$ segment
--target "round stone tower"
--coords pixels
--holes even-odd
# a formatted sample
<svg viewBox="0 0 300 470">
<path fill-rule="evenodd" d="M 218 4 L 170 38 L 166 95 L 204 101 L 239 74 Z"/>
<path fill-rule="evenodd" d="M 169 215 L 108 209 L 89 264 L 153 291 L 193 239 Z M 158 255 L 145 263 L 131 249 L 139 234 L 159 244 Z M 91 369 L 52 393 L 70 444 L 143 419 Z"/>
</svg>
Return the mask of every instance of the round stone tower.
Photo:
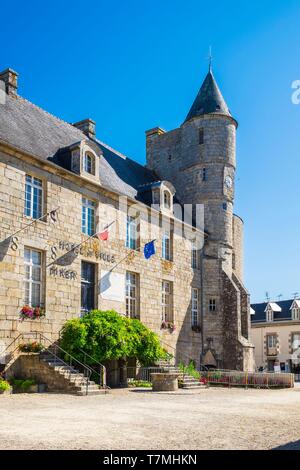
<svg viewBox="0 0 300 470">
<path fill-rule="evenodd" d="M 220 256 L 226 260 L 224 267 L 226 271 L 231 270 L 232 264 L 233 230 L 233 214 L 234 188 L 236 161 L 236 137 L 237 121 L 232 117 L 210 69 L 190 110 L 182 126 L 181 145 L 188 156 L 192 178 L 187 178 L 186 195 L 183 199 L 189 199 L 194 204 L 204 204 L 205 229 L 210 235 L 210 247 L 214 255 Z"/>
</svg>

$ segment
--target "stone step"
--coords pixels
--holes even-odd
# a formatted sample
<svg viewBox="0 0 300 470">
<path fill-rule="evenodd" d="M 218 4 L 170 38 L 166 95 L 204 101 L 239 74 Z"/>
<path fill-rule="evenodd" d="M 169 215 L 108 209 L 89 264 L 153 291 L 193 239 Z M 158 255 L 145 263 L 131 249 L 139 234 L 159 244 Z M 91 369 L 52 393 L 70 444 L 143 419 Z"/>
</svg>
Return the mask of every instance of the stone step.
<svg viewBox="0 0 300 470">
<path fill-rule="evenodd" d="M 100 389 L 96 390 L 88 390 L 88 396 L 97 395 L 102 395 L 107 393 L 107 390 L 103 389 Z M 86 396 L 86 391 L 83 389 L 82 391 L 78 391 L 76 394 L 80 396 Z"/>
<path fill-rule="evenodd" d="M 50 355 L 45 354 L 41 354 L 41 359 L 52 369 L 54 373 L 61 375 L 66 381 L 66 389 L 68 393 L 72 393 L 80 396 L 93 395 L 99 395 L 107 393 L 107 390 L 99 387 L 94 381 L 88 379 L 88 392 L 87 389 L 87 380 L 86 376 L 75 368 L 71 366 L 64 364 L 64 362 Z"/>
</svg>

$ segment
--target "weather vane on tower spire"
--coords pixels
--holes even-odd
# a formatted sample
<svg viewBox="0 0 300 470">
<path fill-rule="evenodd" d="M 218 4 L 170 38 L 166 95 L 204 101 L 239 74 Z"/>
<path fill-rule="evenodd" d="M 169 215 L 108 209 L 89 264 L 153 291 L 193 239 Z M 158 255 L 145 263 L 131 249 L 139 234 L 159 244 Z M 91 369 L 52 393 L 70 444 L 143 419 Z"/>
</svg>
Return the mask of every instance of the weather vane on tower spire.
<svg viewBox="0 0 300 470">
<path fill-rule="evenodd" d="M 212 52 L 212 46 L 210 46 L 209 49 L 209 54 L 208 58 L 209 62 L 209 72 L 212 72 L 212 63 L 213 59 Z"/>
</svg>

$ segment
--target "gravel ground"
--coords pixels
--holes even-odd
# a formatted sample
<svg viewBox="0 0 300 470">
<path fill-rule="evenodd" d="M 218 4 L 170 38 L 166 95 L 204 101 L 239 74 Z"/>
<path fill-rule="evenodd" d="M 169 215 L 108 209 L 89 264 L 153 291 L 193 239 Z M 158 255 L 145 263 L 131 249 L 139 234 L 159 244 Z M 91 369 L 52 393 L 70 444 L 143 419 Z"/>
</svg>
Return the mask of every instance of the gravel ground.
<svg viewBox="0 0 300 470">
<path fill-rule="evenodd" d="M 290 390 L 251 390 L 211 388 L 199 391 L 181 391 L 170 393 L 154 393 L 147 390 L 116 390 L 107 395 L 84 397 L 50 394 L 29 394 L 0 396 L 0 449 L 158 449 L 192 450 L 199 449 L 270 449 L 278 447 L 300 449 L 300 389 Z"/>
</svg>

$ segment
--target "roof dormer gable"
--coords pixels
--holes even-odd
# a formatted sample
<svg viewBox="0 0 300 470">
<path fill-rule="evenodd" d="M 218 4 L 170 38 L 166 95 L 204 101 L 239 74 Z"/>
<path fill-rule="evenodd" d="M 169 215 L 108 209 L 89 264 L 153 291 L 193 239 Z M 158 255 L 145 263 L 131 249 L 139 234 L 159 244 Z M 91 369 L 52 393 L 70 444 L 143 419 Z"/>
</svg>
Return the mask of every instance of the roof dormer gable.
<svg viewBox="0 0 300 470">
<path fill-rule="evenodd" d="M 83 177 L 91 180 L 95 182 L 100 182 L 100 159 L 103 153 L 97 144 L 88 139 L 84 139 L 69 146 L 59 150 L 56 155 L 56 160 L 63 166 L 69 169 L 73 172 Z"/>
<path fill-rule="evenodd" d="M 282 310 L 282 309 L 279 305 L 274 302 L 269 302 L 266 307 L 265 312 L 270 311 L 274 312 L 273 313 L 277 312 L 281 312 Z"/>
</svg>

